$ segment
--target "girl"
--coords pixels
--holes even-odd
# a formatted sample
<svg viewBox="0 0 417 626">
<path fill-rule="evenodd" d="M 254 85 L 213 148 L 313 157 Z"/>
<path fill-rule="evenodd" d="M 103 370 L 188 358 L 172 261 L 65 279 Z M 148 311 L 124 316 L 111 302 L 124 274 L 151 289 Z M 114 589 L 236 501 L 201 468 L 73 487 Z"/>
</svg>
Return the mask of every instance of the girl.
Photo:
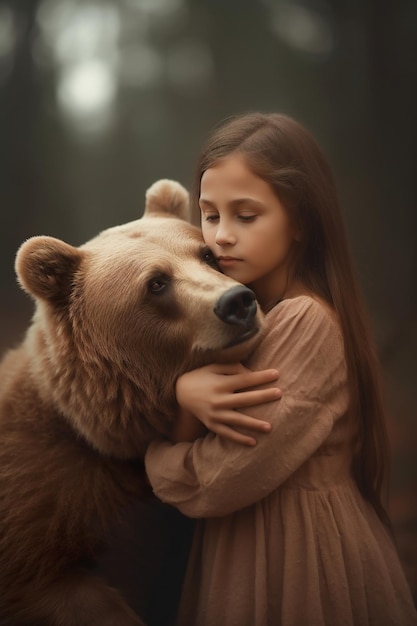
<svg viewBox="0 0 417 626">
<path fill-rule="evenodd" d="M 232 626 L 407 625 L 417 623 L 413 601 L 391 539 L 388 518 L 382 503 L 388 448 L 375 357 L 358 292 L 336 192 L 328 164 L 312 136 L 294 120 L 282 115 L 257 113 L 234 118 L 215 131 L 203 151 L 197 172 L 195 196 L 200 206 L 203 236 L 224 273 L 253 289 L 266 315 L 267 332 L 246 365 L 210 366 L 186 374 L 177 382 L 177 398 L 183 410 L 173 441 L 153 441 L 146 454 L 146 469 L 156 495 L 191 517 L 200 518 L 188 567 L 178 621 L 179 626 Z M 275 402 L 266 382 L 276 379 L 279 366 L 282 398 Z M 251 418 L 236 410 L 250 407 Z M 202 437 L 202 422 L 211 432 Z M 261 390 L 249 389 L 263 382 Z M 252 433 L 258 430 L 256 446 Z"/>
</svg>

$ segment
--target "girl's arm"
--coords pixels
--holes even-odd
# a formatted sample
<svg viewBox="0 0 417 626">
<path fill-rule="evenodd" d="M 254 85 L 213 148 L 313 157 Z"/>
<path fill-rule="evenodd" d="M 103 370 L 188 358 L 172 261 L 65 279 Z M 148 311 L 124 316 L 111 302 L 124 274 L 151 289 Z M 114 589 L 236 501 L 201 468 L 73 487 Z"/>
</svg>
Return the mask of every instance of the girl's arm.
<svg viewBox="0 0 417 626">
<path fill-rule="evenodd" d="M 310 298 L 305 297 L 285 301 L 268 314 L 269 331 L 251 358 L 251 366 L 258 371 L 279 365 L 281 369 L 280 380 L 283 395 L 280 401 L 256 405 L 251 408 L 252 416 L 272 424 L 270 434 L 259 434 L 256 447 L 244 446 L 211 433 L 194 441 L 173 444 L 165 440 L 156 440 L 151 443 L 145 456 L 146 471 L 154 491 L 160 499 L 176 507 L 189 517 L 206 517 L 226 515 L 261 500 L 281 485 L 318 451 L 328 438 L 337 420 L 347 415 L 349 398 L 342 336 L 337 322 L 325 307 Z"/>
<path fill-rule="evenodd" d="M 277 381 L 278 370 L 251 371 L 238 362 L 234 364 L 213 364 L 188 372 L 178 379 L 176 387 L 177 400 L 181 408 L 181 412 L 177 418 L 172 433 L 173 442 L 186 441 L 193 441 L 207 432 L 204 426 L 210 431 L 237 443 L 253 446 L 257 443 L 253 435 L 241 431 L 269 432 L 271 428 L 270 423 L 241 413 L 238 409 L 245 409 L 255 405 L 271 402 L 281 397 L 281 391 L 276 387 L 253 388 Z"/>
</svg>

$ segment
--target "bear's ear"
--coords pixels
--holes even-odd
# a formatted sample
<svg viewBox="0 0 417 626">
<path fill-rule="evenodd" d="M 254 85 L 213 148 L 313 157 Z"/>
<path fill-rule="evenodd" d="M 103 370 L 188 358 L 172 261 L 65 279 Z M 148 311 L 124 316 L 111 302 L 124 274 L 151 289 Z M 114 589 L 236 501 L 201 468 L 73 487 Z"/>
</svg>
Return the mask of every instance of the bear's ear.
<svg viewBox="0 0 417 626">
<path fill-rule="evenodd" d="M 63 301 L 69 296 L 72 287 L 74 274 L 82 258 L 82 254 L 79 249 L 53 237 L 37 236 L 29 239 L 21 246 L 17 253 L 15 267 L 19 282 L 25 291 L 31 295 L 41 299 Z"/>
<path fill-rule="evenodd" d="M 154 215 L 165 216 L 170 215 L 188 221 L 190 217 L 190 212 L 189 193 L 181 184 L 175 181 L 166 179 L 161 179 L 153 184 L 146 192 L 146 202 L 144 215 L 148 217 Z"/>
</svg>

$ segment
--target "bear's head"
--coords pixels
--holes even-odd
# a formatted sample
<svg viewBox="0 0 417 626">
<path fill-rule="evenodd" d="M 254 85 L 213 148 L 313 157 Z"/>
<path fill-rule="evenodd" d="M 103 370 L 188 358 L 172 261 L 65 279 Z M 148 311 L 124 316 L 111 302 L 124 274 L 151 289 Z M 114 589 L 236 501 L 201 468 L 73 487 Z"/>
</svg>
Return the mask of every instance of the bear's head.
<svg viewBox="0 0 417 626">
<path fill-rule="evenodd" d="M 96 449 L 105 454 L 127 458 L 141 455 L 154 433 L 167 434 L 176 411 L 175 380 L 181 373 L 210 362 L 242 360 L 251 351 L 261 334 L 263 318 L 252 292 L 221 273 L 210 251 L 204 243 L 199 229 L 188 223 L 188 193 L 179 183 L 161 179 L 147 191 L 144 217 L 135 221 L 108 229 L 80 247 L 74 247 L 58 239 L 43 236 L 31 238 L 21 246 L 16 259 L 16 270 L 21 286 L 36 300 L 36 311 L 26 339 L 31 359 L 31 379 L 36 386 L 42 403 L 49 403 Z"/>
</svg>

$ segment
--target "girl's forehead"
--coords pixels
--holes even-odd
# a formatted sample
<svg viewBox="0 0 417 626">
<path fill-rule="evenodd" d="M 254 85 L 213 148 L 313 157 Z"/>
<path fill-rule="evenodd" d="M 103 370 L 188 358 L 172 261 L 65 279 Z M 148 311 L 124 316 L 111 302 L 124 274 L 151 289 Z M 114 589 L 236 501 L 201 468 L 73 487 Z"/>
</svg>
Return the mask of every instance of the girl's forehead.
<svg viewBox="0 0 417 626">
<path fill-rule="evenodd" d="M 243 198 L 248 197 L 269 196 L 273 191 L 269 183 L 252 171 L 243 155 L 239 154 L 232 154 L 218 162 L 203 173 L 200 185 L 200 200 L 205 200 L 209 201 L 220 196 L 230 196 Z"/>
<path fill-rule="evenodd" d="M 261 179 L 252 171 L 243 155 L 233 153 L 233 154 L 223 158 L 204 171 L 201 178 L 201 185 L 209 185 L 213 180 L 224 179 L 231 183 L 235 181 L 241 183 L 249 179 Z"/>
</svg>

